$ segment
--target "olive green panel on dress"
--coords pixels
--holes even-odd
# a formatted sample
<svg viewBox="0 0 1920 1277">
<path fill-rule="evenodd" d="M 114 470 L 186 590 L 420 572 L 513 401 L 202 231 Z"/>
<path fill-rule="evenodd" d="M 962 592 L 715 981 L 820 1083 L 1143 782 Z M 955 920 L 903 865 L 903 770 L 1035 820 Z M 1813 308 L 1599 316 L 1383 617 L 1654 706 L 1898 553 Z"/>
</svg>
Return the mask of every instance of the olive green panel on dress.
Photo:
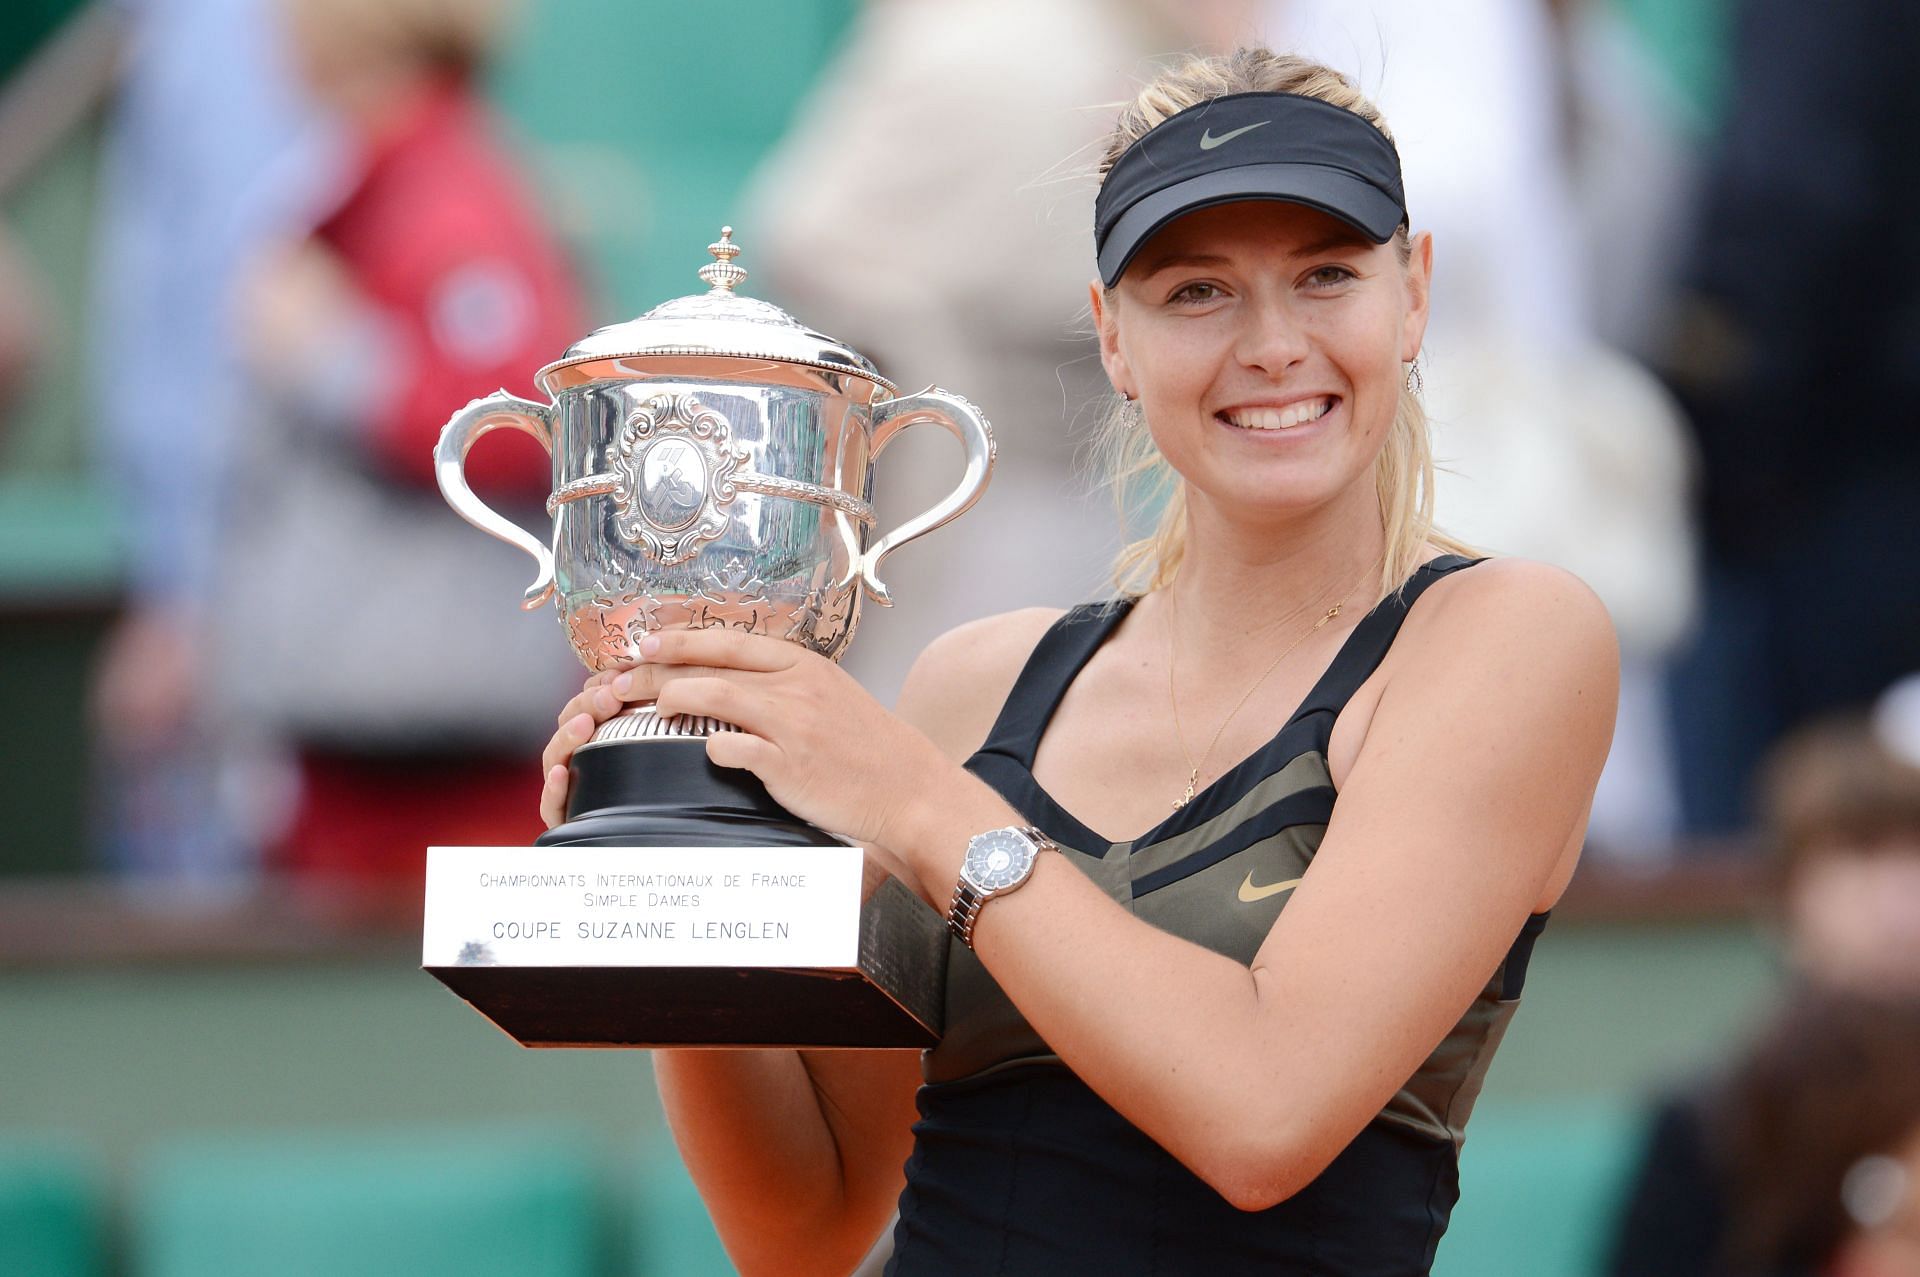
<svg viewBox="0 0 1920 1277">
<path fill-rule="evenodd" d="M 1050 796 L 1031 775 L 1039 740 L 1070 683 L 1131 608 L 1129 600 L 1071 610 L 1047 632 L 1019 677 L 988 739 L 967 765 L 1063 847 L 1063 857 L 1117 902 L 1156 927 L 1249 966 L 1314 862 L 1337 801 L 1326 757 L 1333 725 L 1354 690 L 1378 667 L 1409 610 L 1429 585 L 1471 562 L 1449 556 L 1429 563 L 1361 620 L 1312 692 L 1269 742 L 1155 827 L 1129 842 L 1110 844 Z M 1382 1111 L 1379 1118 L 1457 1145 L 1495 1049 L 1515 1009 L 1531 948 L 1546 919 L 1542 913 L 1529 921 L 1462 1017 Z M 949 955 L 945 1037 L 924 1059 L 929 1084 L 960 1081 L 1000 1067 L 1059 1059 L 1008 1000 L 972 952 L 952 940 Z"/>
<path fill-rule="evenodd" d="M 1463 1141 L 1466 1124 L 1496 1049 L 1518 1005 L 1518 998 L 1502 999 L 1498 996 L 1507 978 L 1511 956 L 1503 962 L 1447 1036 L 1382 1111 L 1381 1118 L 1433 1136 L 1452 1140 L 1457 1148 Z M 1524 934 L 1516 945 L 1531 945 L 1531 936 Z"/>
<path fill-rule="evenodd" d="M 1125 843 L 1131 857 L 1134 882 L 1147 884 L 1150 893 L 1154 877 L 1176 871 L 1181 862 L 1202 853 L 1284 799 L 1302 797 L 1323 790 L 1330 808 L 1332 784 L 1327 762 L 1316 749 L 1300 754 L 1274 773 L 1260 780 L 1224 811 L 1193 828 L 1137 849 Z M 1304 872 L 1306 860 L 1301 860 L 1295 872 Z M 1312 852 L 1309 848 L 1304 855 L 1310 860 Z"/>
</svg>

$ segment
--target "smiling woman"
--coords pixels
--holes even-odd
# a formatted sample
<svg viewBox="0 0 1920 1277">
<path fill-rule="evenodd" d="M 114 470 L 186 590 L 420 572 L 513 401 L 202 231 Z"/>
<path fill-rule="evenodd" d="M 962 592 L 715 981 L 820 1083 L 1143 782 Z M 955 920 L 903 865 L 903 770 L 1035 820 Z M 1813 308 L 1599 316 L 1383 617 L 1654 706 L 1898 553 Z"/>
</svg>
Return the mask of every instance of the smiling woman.
<svg viewBox="0 0 1920 1277">
<path fill-rule="evenodd" d="M 641 665 L 596 676 L 566 708 L 547 755 L 546 818 L 560 818 L 570 753 L 629 700 L 737 724 L 707 744 L 716 765 L 751 769 L 796 816 L 869 845 L 872 857 L 950 919 L 945 1035 L 919 1062 L 877 1052 L 662 1052 L 657 1071 L 671 1126 L 733 1258 L 744 1272 L 847 1272 L 898 1210 L 890 1272 L 1415 1274 L 1428 1272 L 1457 1194 L 1456 1156 L 1488 1063 L 1515 1010 L 1532 947 L 1573 870 L 1612 726 L 1618 663 L 1606 614 L 1579 581 L 1537 563 L 1480 560 L 1434 531 L 1425 422 L 1406 376 L 1425 333 L 1433 244 L 1409 225 L 1397 154 L 1374 110 L 1331 70 L 1259 49 L 1171 68 L 1121 114 L 1094 218 L 1100 277 L 1090 284 L 1104 367 L 1124 405 L 1110 429 L 1124 480 L 1159 482 L 1172 496 L 1159 530 L 1119 564 L 1120 598 L 1070 609 L 1015 612 L 963 626 L 928 648 L 890 713 L 829 662 L 791 643 L 725 631 L 663 631 L 643 641 Z"/>
<path fill-rule="evenodd" d="M 1099 168 L 1109 180 L 1118 161 L 1159 126 L 1205 103 L 1208 109 L 1186 118 L 1200 133 L 1169 166 L 1157 147 L 1149 169 L 1145 147 L 1134 152 L 1135 188 L 1189 173 L 1186 196 L 1225 201 L 1245 199 L 1232 190 L 1252 167 L 1269 189 L 1294 189 L 1298 207 L 1322 210 L 1326 236 L 1302 249 L 1306 255 L 1373 242 L 1389 242 L 1404 269 L 1413 265 L 1413 249 L 1391 132 L 1380 112 L 1339 73 L 1307 60 L 1249 47 L 1222 59 L 1199 59 L 1154 81 L 1120 114 Z M 1138 421 L 1138 405 L 1124 398 L 1105 416 L 1096 441 L 1127 524 L 1136 505 L 1156 505 L 1162 510 L 1155 533 L 1125 548 L 1116 575 L 1122 587 L 1148 591 L 1169 583 L 1185 551 L 1185 492 Z M 1453 554 L 1474 551 L 1434 528 L 1432 458 L 1425 412 L 1415 388 L 1418 375 L 1409 357 L 1387 438 L 1375 462 L 1376 487 L 1388 535 L 1380 573 L 1383 592 L 1406 578 L 1429 542 Z M 1221 173 L 1194 173 L 1192 157 L 1205 156 L 1269 120 L 1216 132 L 1213 122 L 1224 110 L 1257 110 L 1278 100 L 1300 125 L 1286 134 L 1287 159 L 1258 158 L 1236 183 Z M 1100 269 L 1108 292 L 1148 234 L 1174 220 L 1165 210 L 1183 208 L 1181 182 L 1146 198 L 1123 219 L 1120 188 L 1104 182 L 1100 202 L 1111 218 Z M 1341 201 L 1368 225 L 1338 219 Z M 1430 245 L 1421 264 L 1422 289 L 1431 266 Z M 1371 180 L 1348 170 L 1363 164 Z"/>
</svg>

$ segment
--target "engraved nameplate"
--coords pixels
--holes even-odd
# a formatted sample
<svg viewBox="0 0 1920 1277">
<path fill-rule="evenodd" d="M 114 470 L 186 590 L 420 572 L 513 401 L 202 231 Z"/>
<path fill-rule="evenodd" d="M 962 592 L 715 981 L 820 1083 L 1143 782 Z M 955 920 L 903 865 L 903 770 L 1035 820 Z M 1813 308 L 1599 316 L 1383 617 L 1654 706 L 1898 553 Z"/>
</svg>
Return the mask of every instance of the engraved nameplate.
<svg viewBox="0 0 1920 1277">
<path fill-rule="evenodd" d="M 442 847 L 429 849 L 422 966 L 523 1046 L 773 1046 L 924 1049 L 940 1038 L 948 938 L 943 918 L 895 879 L 863 886 L 863 852 L 853 847 L 612 848 Z"/>
<path fill-rule="evenodd" d="M 613 848 L 437 847 L 429 848 L 422 966 L 611 967 L 776 967 L 853 968 L 858 964 L 862 852 L 856 847 L 776 848 Z"/>
</svg>

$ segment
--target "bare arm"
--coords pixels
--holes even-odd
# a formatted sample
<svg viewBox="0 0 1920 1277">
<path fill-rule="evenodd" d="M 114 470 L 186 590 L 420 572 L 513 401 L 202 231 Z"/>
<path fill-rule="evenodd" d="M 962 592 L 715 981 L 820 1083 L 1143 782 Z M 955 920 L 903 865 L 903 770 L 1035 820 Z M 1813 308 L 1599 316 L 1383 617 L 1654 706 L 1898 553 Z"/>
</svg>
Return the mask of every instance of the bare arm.
<svg viewBox="0 0 1920 1277">
<path fill-rule="evenodd" d="M 1155 928 L 1122 909 L 1060 857 L 1043 857 L 1028 886 L 987 907 L 975 936 L 980 959 L 1036 1029 L 1089 1086 L 1239 1207 L 1261 1209 L 1304 1187 L 1380 1110 L 1466 1010 L 1578 841 L 1612 729 L 1618 665 L 1609 622 L 1592 594 L 1566 574 L 1531 563 L 1497 562 L 1435 587 L 1402 634 L 1408 653 L 1383 693 L 1313 865 L 1249 968 Z M 926 882 L 952 882 L 968 835 L 1012 820 L 1016 814 L 987 787 L 958 780 L 939 804 L 921 804 L 917 828 L 895 839 Z"/>
<path fill-rule="evenodd" d="M 731 1259 L 743 1273 L 844 1274 L 866 1253 L 884 1225 L 903 1185 L 920 1070 L 917 1054 L 900 1051 L 688 1050 L 656 1051 L 656 1075 L 669 1126 Z M 982 742 L 1016 672 L 1052 614 L 1037 611 L 975 623 L 943 638 L 917 663 L 902 692 L 897 713 L 932 739 L 946 757 L 960 762 Z M 565 758 L 622 703 L 601 689 L 609 676 L 596 676 L 560 715 L 560 726 L 544 762 L 560 775 L 543 796 L 543 812 L 551 825 L 563 815 Z"/>
<path fill-rule="evenodd" d="M 1064 1062 L 1123 1115 L 1238 1207 L 1261 1209 L 1303 1188 L 1378 1113 L 1472 1003 L 1531 911 L 1553 899 L 1582 838 L 1586 814 L 1610 739 L 1617 694 L 1617 650 L 1599 600 L 1569 574 L 1542 565 L 1502 559 L 1433 585 L 1407 618 L 1318 854 L 1249 967 L 1158 929 L 1121 908 L 1062 856 L 1043 856 L 1027 885 L 984 909 L 975 938 L 982 963 Z M 709 742 L 715 763 L 753 769 L 784 805 L 821 825 L 885 844 L 906 864 L 928 901 L 943 909 L 970 836 L 1025 819 L 988 786 L 955 765 L 924 733 L 874 705 L 839 670 L 788 643 L 714 629 L 650 635 L 647 661 L 621 683 L 630 694 L 656 696 L 661 712 L 714 714 L 743 727 Z"/>
<path fill-rule="evenodd" d="M 918 1056 L 907 1051 L 664 1050 L 655 1052 L 656 1075 L 669 1127 L 730 1257 L 742 1274 L 846 1274 L 866 1252 L 884 1225 L 902 1184 L 902 1167 L 911 1146 L 913 1095 L 920 1081 Z"/>
</svg>

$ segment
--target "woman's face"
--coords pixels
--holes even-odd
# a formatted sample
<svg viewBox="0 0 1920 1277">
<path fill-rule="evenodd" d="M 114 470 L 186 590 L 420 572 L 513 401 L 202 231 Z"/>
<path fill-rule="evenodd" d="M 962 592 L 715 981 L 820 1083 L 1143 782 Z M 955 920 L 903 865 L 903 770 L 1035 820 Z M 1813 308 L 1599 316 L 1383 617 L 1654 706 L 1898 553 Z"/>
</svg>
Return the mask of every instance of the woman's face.
<svg viewBox="0 0 1920 1277">
<path fill-rule="evenodd" d="M 1344 222 L 1304 206 L 1274 201 L 1248 201 L 1192 212 L 1161 231 L 1144 246 L 1109 296 L 1095 283 L 1092 296 L 1104 363 L 1115 388 L 1138 399 L 1162 456 L 1190 483 L 1190 497 L 1242 518 L 1283 515 L 1319 506 L 1366 483 L 1394 418 L 1407 362 L 1417 354 L 1425 328 L 1432 247 L 1426 234 L 1414 239 L 1410 261 L 1403 265 L 1395 246 L 1373 244 Z"/>
</svg>

